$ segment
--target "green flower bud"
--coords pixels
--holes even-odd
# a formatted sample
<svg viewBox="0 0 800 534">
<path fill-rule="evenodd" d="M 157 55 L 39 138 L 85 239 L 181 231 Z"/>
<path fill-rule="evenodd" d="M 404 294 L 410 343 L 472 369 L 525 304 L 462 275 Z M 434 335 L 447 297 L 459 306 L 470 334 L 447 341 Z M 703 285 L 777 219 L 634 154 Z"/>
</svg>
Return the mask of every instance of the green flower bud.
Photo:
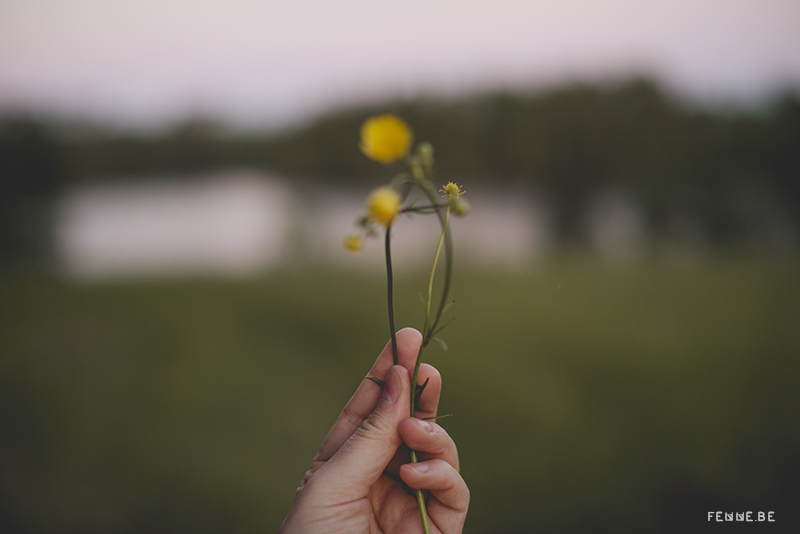
<svg viewBox="0 0 800 534">
<path fill-rule="evenodd" d="M 430 171 L 433 167 L 434 162 L 433 151 L 433 146 L 428 142 L 423 142 L 418 145 L 417 154 L 422 164 L 426 169 Z"/>
</svg>

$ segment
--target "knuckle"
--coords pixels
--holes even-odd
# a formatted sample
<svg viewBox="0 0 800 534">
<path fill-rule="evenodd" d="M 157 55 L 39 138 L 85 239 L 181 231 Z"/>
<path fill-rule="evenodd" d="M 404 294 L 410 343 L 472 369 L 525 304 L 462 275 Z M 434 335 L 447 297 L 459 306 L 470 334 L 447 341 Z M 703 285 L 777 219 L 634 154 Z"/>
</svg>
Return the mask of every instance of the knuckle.
<svg viewBox="0 0 800 534">
<path fill-rule="evenodd" d="M 325 464 L 325 461 L 319 460 L 315 458 L 312 462 L 310 468 L 306 471 L 302 480 L 296 491 L 296 495 L 299 495 L 309 485 L 317 471 Z"/>
<path fill-rule="evenodd" d="M 454 508 L 460 511 L 466 511 L 469 505 L 471 496 L 470 491 L 466 483 L 460 475 L 455 475 L 446 491 L 448 491 L 451 495 L 451 500 Z"/>
<path fill-rule="evenodd" d="M 364 417 L 355 412 L 348 406 L 346 406 L 342 413 L 346 421 L 350 424 L 354 426 L 358 426 L 364 419 Z"/>
<path fill-rule="evenodd" d="M 433 424 L 433 430 L 430 434 L 430 444 L 433 449 L 431 452 L 440 453 L 444 453 L 455 449 L 455 443 L 446 431 L 442 427 L 437 424 Z"/>
<path fill-rule="evenodd" d="M 362 421 L 360 425 L 360 429 L 365 432 L 372 433 L 378 431 L 382 431 L 385 425 L 384 419 L 378 411 L 375 411 Z"/>
<path fill-rule="evenodd" d="M 460 490 L 459 503 L 463 503 L 458 507 L 459 511 L 465 512 L 468 509 L 471 496 L 469 488 L 464 483 Z"/>
</svg>

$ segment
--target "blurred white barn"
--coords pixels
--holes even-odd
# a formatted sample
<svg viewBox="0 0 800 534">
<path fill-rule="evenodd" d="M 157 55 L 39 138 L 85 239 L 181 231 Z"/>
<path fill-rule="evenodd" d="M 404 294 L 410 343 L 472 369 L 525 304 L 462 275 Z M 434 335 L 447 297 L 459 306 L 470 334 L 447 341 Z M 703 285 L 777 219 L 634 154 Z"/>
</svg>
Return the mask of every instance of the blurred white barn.
<svg viewBox="0 0 800 534">
<path fill-rule="evenodd" d="M 166 181 L 120 185 L 102 185 L 75 190 L 63 198 L 56 212 L 56 245 L 60 257 L 68 273 L 82 277 L 128 276 L 135 275 L 210 274 L 246 275 L 277 264 L 286 245 L 290 226 L 291 192 L 278 181 L 247 173 L 237 173 L 192 182 Z"/>
<path fill-rule="evenodd" d="M 282 266 L 311 264 L 340 269 L 383 269 L 383 240 L 369 240 L 363 254 L 351 255 L 342 250 L 343 237 L 355 229 L 354 222 L 361 211 L 368 190 L 327 190 L 318 186 L 290 186 L 286 180 L 249 172 L 235 172 L 190 180 L 151 180 L 121 185 L 97 185 L 72 191 L 61 199 L 56 210 L 56 243 L 59 256 L 67 274 L 84 278 L 202 274 L 233 276 L 246 276 Z M 472 188 L 467 192 L 473 211 L 463 219 L 453 218 L 452 228 L 459 262 L 494 268 L 524 268 L 545 253 L 551 239 L 546 211 L 529 197 L 488 195 Z M 429 216 L 416 215 L 398 220 L 393 229 L 393 251 L 396 268 L 401 269 L 429 265 L 438 239 L 438 227 Z"/>
</svg>

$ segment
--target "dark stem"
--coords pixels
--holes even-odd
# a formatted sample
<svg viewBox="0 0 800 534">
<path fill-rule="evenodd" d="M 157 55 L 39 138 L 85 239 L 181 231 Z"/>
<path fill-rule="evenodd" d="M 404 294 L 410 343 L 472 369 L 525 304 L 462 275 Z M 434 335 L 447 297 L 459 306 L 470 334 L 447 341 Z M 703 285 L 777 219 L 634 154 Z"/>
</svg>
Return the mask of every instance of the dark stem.
<svg viewBox="0 0 800 534">
<path fill-rule="evenodd" d="M 427 214 L 432 213 L 443 208 L 442 205 L 433 204 L 431 205 L 415 207 L 409 207 L 402 210 L 401 209 L 401 213 L 423 213 Z"/>
<path fill-rule="evenodd" d="M 394 366 L 399 364 L 393 306 L 393 280 L 391 254 L 391 242 L 390 238 L 391 228 L 391 222 L 386 226 L 385 241 L 385 249 L 387 280 L 387 292 L 388 314 L 391 340 L 393 360 Z"/>
</svg>

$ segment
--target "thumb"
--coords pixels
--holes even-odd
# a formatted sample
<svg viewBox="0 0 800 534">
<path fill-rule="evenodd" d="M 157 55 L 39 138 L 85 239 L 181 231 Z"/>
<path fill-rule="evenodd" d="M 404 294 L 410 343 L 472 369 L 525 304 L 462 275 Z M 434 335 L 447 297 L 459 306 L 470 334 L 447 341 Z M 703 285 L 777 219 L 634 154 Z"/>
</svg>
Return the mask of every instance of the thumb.
<svg viewBox="0 0 800 534">
<path fill-rule="evenodd" d="M 315 478 L 327 479 L 334 484 L 338 492 L 344 492 L 341 496 L 353 499 L 365 496 L 371 487 L 378 479 L 402 443 L 398 428 L 400 422 L 408 416 L 410 396 L 410 381 L 407 368 L 396 364 L 387 372 L 383 393 L 374 410 L 332 458 L 320 469 Z"/>
</svg>

